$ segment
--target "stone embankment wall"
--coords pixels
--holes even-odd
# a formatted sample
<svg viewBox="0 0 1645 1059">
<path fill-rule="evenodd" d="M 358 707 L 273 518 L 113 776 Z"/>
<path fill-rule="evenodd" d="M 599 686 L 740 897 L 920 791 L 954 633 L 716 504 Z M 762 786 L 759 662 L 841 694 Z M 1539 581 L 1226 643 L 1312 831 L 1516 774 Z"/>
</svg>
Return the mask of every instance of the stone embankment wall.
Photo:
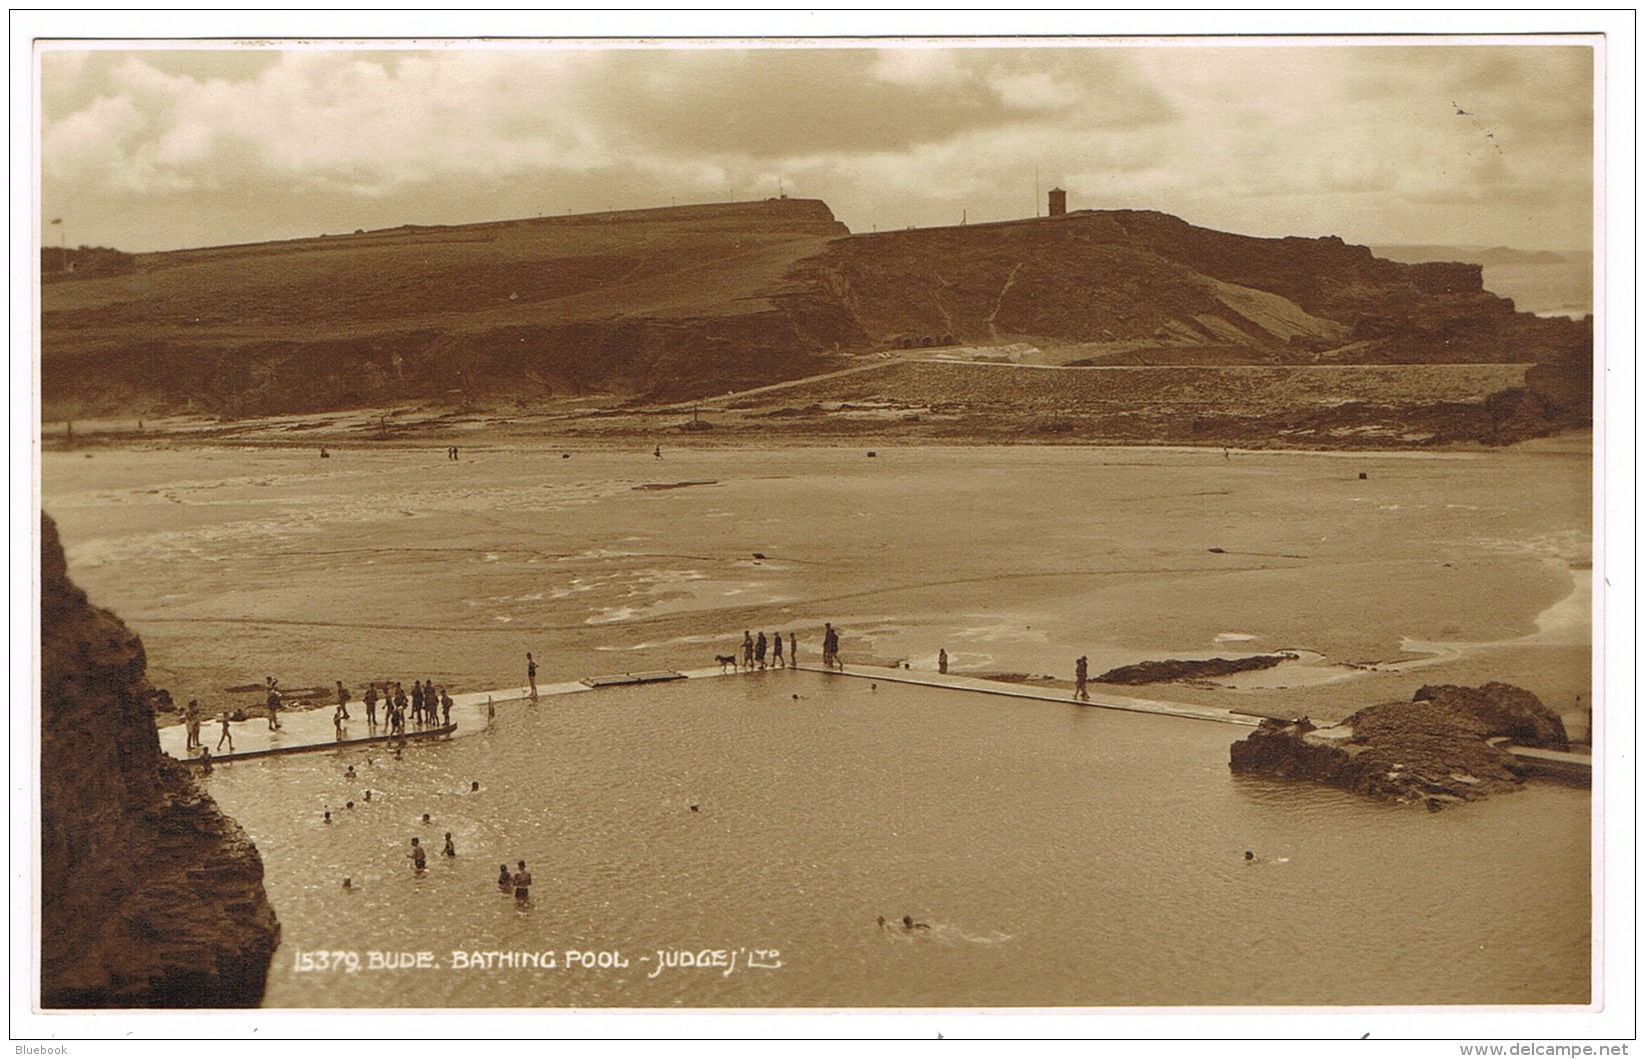
<svg viewBox="0 0 1645 1059">
<path fill-rule="evenodd" d="M 241 827 L 224 815 L 181 765 L 160 752 L 152 704 L 167 694 L 148 684 L 143 644 L 114 614 L 93 606 L 67 576 L 65 556 L 52 520 L 41 519 L 40 1001 L 47 1008 L 120 1007 L 255 1007 L 261 999 L 280 928 L 262 885 L 263 867 L 257 851 Z"/>
</svg>

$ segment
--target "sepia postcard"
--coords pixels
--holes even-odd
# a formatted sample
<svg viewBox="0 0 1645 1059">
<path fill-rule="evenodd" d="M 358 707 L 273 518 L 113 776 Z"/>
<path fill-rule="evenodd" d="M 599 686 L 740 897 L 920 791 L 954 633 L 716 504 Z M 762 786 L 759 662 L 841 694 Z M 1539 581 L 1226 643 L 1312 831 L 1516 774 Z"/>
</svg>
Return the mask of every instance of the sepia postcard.
<svg viewBox="0 0 1645 1059">
<path fill-rule="evenodd" d="M 1111 1037 L 1147 1055 L 1187 1038 L 1240 1038 L 1272 1055 L 1321 1037 L 1426 1041 L 1436 1054 L 1621 1055 L 1632 1035 L 1631 484 L 1631 214 L 1632 130 L 1615 84 L 1632 66 L 1631 19 L 1304 18 L 1206 13 L 1203 37 L 1137 16 L 917 19 L 688 18 L 662 39 L 657 18 L 489 16 L 175 17 L 159 37 L 121 16 L 26 20 L 11 40 L 33 88 L 14 116 L 14 402 L 13 661 L 13 1032 L 21 1054 L 67 1054 L 118 1037 L 475 1037 Z"/>
</svg>

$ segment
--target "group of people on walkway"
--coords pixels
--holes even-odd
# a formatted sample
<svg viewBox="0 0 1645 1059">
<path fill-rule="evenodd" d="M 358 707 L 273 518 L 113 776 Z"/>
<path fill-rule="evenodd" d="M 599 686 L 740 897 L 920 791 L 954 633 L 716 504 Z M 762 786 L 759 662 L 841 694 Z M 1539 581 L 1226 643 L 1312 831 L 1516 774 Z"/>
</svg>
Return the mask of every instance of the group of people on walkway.
<svg viewBox="0 0 1645 1059">
<path fill-rule="evenodd" d="M 390 735 L 404 735 L 408 721 L 419 729 L 450 725 L 453 701 L 446 689 L 429 681 L 415 681 L 409 695 L 399 682 L 371 683 L 363 698 L 368 726 L 374 734 L 380 726 Z M 184 713 L 184 723 L 187 736 L 186 750 L 197 751 L 210 758 L 201 738 L 201 728 L 206 712 L 197 699 L 191 699 Z M 284 706 L 284 699 L 276 678 L 266 677 L 264 688 L 268 731 L 284 730 L 279 715 Z M 337 740 L 345 738 L 352 694 L 339 679 L 335 682 L 336 704 L 332 717 Z M 220 715 L 221 734 L 215 748 L 220 751 L 226 746 L 229 753 L 234 753 L 232 722 L 235 718 L 233 711 L 223 710 Z M 378 704 L 383 703 L 384 715 L 379 725 Z"/>
<path fill-rule="evenodd" d="M 746 629 L 741 650 L 741 666 L 746 669 L 768 669 L 768 649 L 770 653 L 769 667 L 776 669 L 785 668 L 783 635 L 780 631 L 772 633 L 769 642 L 765 631 L 760 631 L 756 638 Z M 797 667 L 797 642 L 795 636 L 792 632 L 788 634 L 789 646 L 787 668 Z"/>
<path fill-rule="evenodd" d="M 755 634 L 746 629 L 739 654 L 720 656 L 721 665 L 727 665 L 735 658 L 741 668 L 751 670 L 798 668 L 798 648 L 796 635 L 792 632 L 787 634 L 787 647 L 785 664 L 784 633 L 774 631 L 769 638 L 763 630 Z M 823 638 L 823 663 L 826 668 L 844 668 L 839 656 L 839 636 L 831 623 L 825 623 Z"/>
<path fill-rule="evenodd" d="M 832 668 L 845 669 L 839 655 L 839 639 L 838 634 L 831 623 L 825 623 L 825 629 L 823 639 L 823 663 L 825 668 Z"/>
<path fill-rule="evenodd" d="M 380 696 L 376 682 L 370 684 L 364 698 L 368 725 L 374 730 L 378 727 L 377 708 L 379 700 L 383 703 L 385 711 L 384 724 L 390 735 L 404 735 L 408 718 L 418 728 L 449 726 L 453 701 L 444 687 L 436 688 L 431 679 L 425 682 L 415 681 L 409 696 L 400 682 L 385 682 Z M 348 718 L 346 707 L 348 692 L 338 682 L 339 701 L 337 719 L 339 739 L 342 733 L 341 722 Z"/>
</svg>

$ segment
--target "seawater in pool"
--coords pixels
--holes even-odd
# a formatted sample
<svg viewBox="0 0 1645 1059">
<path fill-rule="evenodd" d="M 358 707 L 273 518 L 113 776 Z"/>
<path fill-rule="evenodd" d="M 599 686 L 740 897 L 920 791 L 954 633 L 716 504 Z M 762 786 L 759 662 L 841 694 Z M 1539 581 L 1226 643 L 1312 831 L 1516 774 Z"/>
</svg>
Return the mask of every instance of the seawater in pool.
<svg viewBox="0 0 1645 1059">
<path fill-rule="evenodd" d="M 292 1007 L 809 1007 L 1543 1004 L 1588 1002 L 1590 973 L 1589 794 L 1551 784 L 1434 814 L 1365 801 L 1340 792 L 1231 776 L 1227 749 L 1243 728 L 787 671 L 600 691 L 501 707 L 491 729 L 394 757 L 380 750 L 324 753 L 219 766 L 209 790 L 256 840 L 283 932 L 264 1003 Z M 552 953 L 555 967 L 457 967 L 456 951 Z M 499 865 L 525 859 L 534 878 L 529 907 L 498 890 Z M 318 951 L 358 953 L 361 971 L 297 970 Z M 427 969 L 370 969 L 372 954 L 432 953 Z M 417 876 L 407 855 L 412 835 L 429 849 L 429 870 Z M 458 856 L 439 854 L 448 830 Z M 905 914 L 930 929 L 903 929 Z"/>
</svg>

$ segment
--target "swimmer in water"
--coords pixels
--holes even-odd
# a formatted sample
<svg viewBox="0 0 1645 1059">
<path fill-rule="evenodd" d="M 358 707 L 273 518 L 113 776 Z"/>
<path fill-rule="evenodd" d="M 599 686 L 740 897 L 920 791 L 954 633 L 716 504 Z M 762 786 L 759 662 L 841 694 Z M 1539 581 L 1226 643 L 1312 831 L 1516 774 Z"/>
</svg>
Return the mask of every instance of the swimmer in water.
<svg viewBox="0 0 1645 1059">
<path fill-rule="evenodd" d="M 446 857 L 456 857 L 456 852 L 451 832 L 446 832 L 443 853 Z"/>
<path fill-rule="evenodd" d="M 478 792 L 480 788 L 479 781 L 472 781 L 470 789 L 471 792 Z"/>
<path fill-rule="evenodd" d="M 355 807 L 355 803 L 351 800 L 346 802 L 346 808 L 351 810 Z"/>
<path fill-rule="evenodd" d="M 351 878 L 345 877 L 342 883 L 342 887 L 346 890 L 352 888 Z"/>
<path fill-rule="evenodd" d="M 499 889 L 505 892 L 509 891 L 512 887 L 512 874 L 507 864 L 500 865 L 500 874 L 498 880 Z"/>
<path fill-rule="evenodd" d="M 426 868 L 426 854 L 417 837 L 411 837 L 411 850 L 408 855 L 413 862 L 414 871 L 421 872 Z"/>
<path fill-rule="evenodd" d="M 331 815 L 329 809 L 324 812 L 323 822 L 326 824 L 330 824 L 332 822 Z"/>
<path fill-rule="evenodd" d="M 1254 852 L 1247 850 L 1244 854 L 1244 860 L 1248 863 L 1253 862 L 1255 858 Z"/>
<path fill-rule="evenodd" d="M 363 795 L 363 800 L 367 802 L 371 802 L 371 792 L 368 788 Z"/>
<path fill-rule="evenodd" d="M 345 774 L 345 778 L 353 779 L 356 778 L 356 770 L 352 764 L 347 767 Z"/>
<path fill-rule="evenodd" d="M 915 922 L 911 915 L 905 915 L 902 920 L 905 931 L 910 931 L 918 929 L 923 930 L 928 930 L 932 928 L 927 924 Z"/>
<path fill-rule="evenodd" d="M 422 823 L 427 824 L 431 823 L 431 818 L 430 814 L 425 812 L 422 817 Z"/>
</svg>

